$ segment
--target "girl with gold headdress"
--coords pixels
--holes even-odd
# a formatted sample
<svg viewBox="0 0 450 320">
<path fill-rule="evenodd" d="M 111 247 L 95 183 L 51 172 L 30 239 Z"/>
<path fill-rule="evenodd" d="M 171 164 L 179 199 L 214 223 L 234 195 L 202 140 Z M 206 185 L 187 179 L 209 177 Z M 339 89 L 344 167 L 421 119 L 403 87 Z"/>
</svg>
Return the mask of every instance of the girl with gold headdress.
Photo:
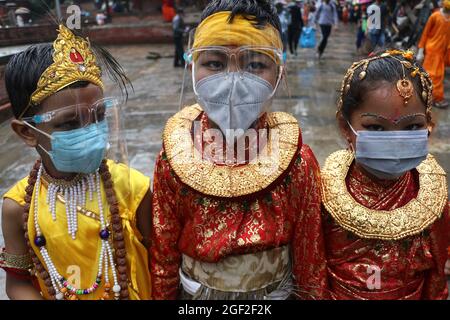
<svg viewBox="0 0 450 320">
<path fill-rule="evenodd" d="M 57 38 L 53 44 L 34 45 L 13 57 L 6 67 L 5 81 L 15 119 L 11 123 L 11 127 L 27 146 L 36 148 L 39 157 L 28 177 L 21 180 L 5 194 L 2 211 L 2 227 L 5 244 L 0 256 L 0 266 L 7 271 L 6 290 L 10 299 L 149 299 L 151 292 L 147 253 L 151 208 L 151 195 L 148 178 L 123 164 L 111 160 L 124 149 L 119 129 L 119 99 L 105 96 L 98 59 L 102 60 L 110 74 L 125 89 L 127 79 L 121 68 L 108 52 L 100 48 L 94 51 L 88 41 L 75 35 L 66 26 L 60 25 Z"/>
<path fill-rule="evenodd" d="M 328 279 L 333 299 L 446 299 L 448 291 L 444 269 L 449 241 L 449 211 L 446 173 L 428 151 L 428 143 L 433 124 L 431 116 L 432 96 L 432 85 L 429 76 L 416 62 L 411 52 L 390 50 L 354 63 L 348 71 L 343 81 L 338 105 L 337 118 L 341 132 L 348 144 L 348 149 L 335 152 L 328 157 L 322 170 L 322 198 L 325 218 L 324 231 L 328 271 Z"/>
<path fill-rule="evenodd" d="M 157 160 L 154 177 L 152 246 L 150 250 L 153 298 L 160 299 L 285 299 L 292 297 L 320 299 L 325 296 L 326 275 L 320 212 L 319 168 L 312 150 L 303 143 L 297 119 L 285 112 L 268 112 L 273 96 L 284 75 L 283 47 L 280 32 L 280 23 L 273 5 L 269 1 L 245 0 L 217 0 L 211 2 L 202 13 L 202 21 L 196 30 L 189 50 L 185 56 L 197 103 L 182 109 L 167 122 L 163 136 L 163 148 Z"/>
</svg>

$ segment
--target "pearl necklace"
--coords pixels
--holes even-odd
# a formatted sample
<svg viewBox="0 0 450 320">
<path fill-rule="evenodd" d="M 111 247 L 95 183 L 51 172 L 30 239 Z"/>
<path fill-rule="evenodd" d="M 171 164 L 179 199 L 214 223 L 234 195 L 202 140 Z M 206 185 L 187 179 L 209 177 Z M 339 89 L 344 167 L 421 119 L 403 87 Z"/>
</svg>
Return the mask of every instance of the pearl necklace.
<svg viewBox="0 0 450 320">
<path fill-rule="evenodd" d="M 41 231 L 38 221 L 38 207 L 41 178 L 43 171 L 43 166 L 41 163 L 37 176 L 34 203 L 34 222 L 36 234 L 34 243 L 39 249 L 50 276 L 51 283 L 56 293 L 55 298 L 62 301 L 65 297 L 75 300 L 77 295 L 85 295 L 94 292 L 99 286 L 102 280 L 102 274 L 105 282 L 105 293 L 102 298 L 109 299 L 109 291 L 111 287 L 109 280 L 109 269 L 111 269 L 114 285 L 112 289 L 115 299 L 119 299 L 121 287 L 118 283 L 117 273 L 114 262 L 112 249 L 108 240 L 110 235 L 106 225 L 104 216 L 100 185 L 100 176 L 98 172 L 89 175 L 85 178 L 80 179 L 75 185 L 66 188 L 49 183 L 47 198 L 47 203 L 50 203 L 50 210 L 52 215 L 52 219 L 56 221 L 56 193 L 62 190 L 66 203 L 66 210 L 68 230 L 74 240 L 77 229 L 77 205 L 85 204 L 86 200 L 86 192 L 90 193 L 88 198 L 92 201 L 94 192 L 97 194 L 101 229 L 99 233 L 101 240 L 101 248 L 99 256 L 98 270 L 95 282 L 88 288 L 84 289 L 76 288 L 68 283 L 67 279 L 60 275 L 55 266 L 45 246 L 47 241 Z"/>
<path fill-rule="evenodd" d="M 59 192 L 63 196 L 65 204 L 67 221 L 68 231 L 69 234 L 75 241 L 78 228 L 77 210 L 77 206 L 86 207 L 86 191 L 89 195 L 89 201 L 92 201 L 95 190 L 95 175 L 91 174 L 83 176 L 77 176 L 73 182 L 69 182 L 53 179 L 43 171 L 43 174 L 49 182 L 48 187 L 46 202 L 49 206 L 53 221 L 56 221 L 56 211 L 57 195 Z"/>
</svg>

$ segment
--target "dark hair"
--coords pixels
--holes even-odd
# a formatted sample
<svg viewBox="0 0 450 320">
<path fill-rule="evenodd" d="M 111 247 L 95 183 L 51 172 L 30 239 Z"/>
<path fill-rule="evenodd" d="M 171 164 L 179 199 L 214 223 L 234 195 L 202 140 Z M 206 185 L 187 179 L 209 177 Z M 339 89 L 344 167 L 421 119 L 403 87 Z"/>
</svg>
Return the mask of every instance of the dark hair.
<svg viewBox="0 0 450 320">
<path fill-rule="evenodd" d="M 5 83 L 14 116 L 18 118 L 29 104 L 32 93 L 36 90 L 39 79 L 42 74 L 53 62 L 53 48 L 52 44 L 37 44 L 31 46 L 24 51 L 17 54 L 12 57 L 6 66 L 5 73 Z M 127 84 L 132 88 L 131 83 L 125 74 L 122 68 L 109 52 L 102 48 L 91 43 L 92 48 L 100 66 L 104 66 L 108 75 L 114 82 L 119 84 L 122 93 L 127 100 L 128 95 Z M 31 106 L 23 116 L 31 116 L 40 111 L 40 106 Z M 90 83 L 85 81 L 81 81 L 67 87 L 70 88 L 85 87 Z"/>
<path fill-rule="evenodd" d="M 404 70 L 406 76 L 413 84 L 416 93 L 425 106 L 428 106 L 428 99 L 432 96 L 431 88 L 427 88 L 428 84 L 424 87 L 422 83 L 420 73 L 427 74 L 422 66 L 415 61 L 407 60 L 401 55 L 395 55 L 395 58 L 389 57 L 384 57 L 371 61 L 367 67 L 364 79 L 360 81 L 359 74 L 363 71 L 364 63 L 355 69 L 352 78 L 347 81 L 343 86 L 342 99 L 342 105 L 339 107 L 345 120 L 349 120 L 352 112 L 360 106 L 364 100 L 366 94 L 371 91 L 376 90 L 385 81 L 395 86 L 398 80 L 403 79 L 403 69 L 402 65 L 398 60 L 408 62 L 420 69 L 418 74 L 413 77 L 412 74 L 413 69 L 405 67 Z M 427 99 L 423 99 L 422 95 L 423 90 L 427 93 Z M 376 55 L 378 58 L 384 51 Z M 427 81 L 430 81 L 427 75 Z"/>
<path fill-rule="evenodd" d="M 201 17 L 201 21 L 218 12 L 227 11 L 231 11 L 229 22 L 231 23 L 236 15 L 242 15 L 247 19 L 254 22 L 254 26 L 257 28 L 262 28 L 268 23 L 277 29 L 281 33 L 281 24 L 276 11 L 271 1 L 265 0 L 211 0 L 202 13 Z"/>
<path fill-rule="evenodd" d="M 31 95 L 36 89 L 38 81 L 41 75 L 53 61 L 52 55 L 53 51 L 53 47 L 49 44 L 38 44 L 30 47 L 24 51 L 13 56 L 9 61 L 5 69 L 5 85 L 14 115 L 17 119 L 23 111 L 29 105 Z M 30 108 L 25 114 L 25 116 L 30 116 L 32 112 L 37 112 L 37 108 Z"/>
<path fill-rule="evenodd" d="M 275 5 L 275 7 L 278 13 L 281 13 L 284 8 L 284 7 L 283 3 L 279 2 L 278 1 Z"/>
</svg>

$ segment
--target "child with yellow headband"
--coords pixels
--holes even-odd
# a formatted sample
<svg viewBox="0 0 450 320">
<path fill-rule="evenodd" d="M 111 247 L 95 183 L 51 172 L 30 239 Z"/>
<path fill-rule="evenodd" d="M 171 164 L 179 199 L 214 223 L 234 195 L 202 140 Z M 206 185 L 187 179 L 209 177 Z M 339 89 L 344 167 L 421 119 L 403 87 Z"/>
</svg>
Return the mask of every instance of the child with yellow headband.
<svg viewBox="0 0 450 320">
<path fill-rule="evenodd" d="M 196 31 L 192 46 L 185 56 L 191 72 L 197 104 L 186 107 L 167 121 L 163 136 L 163 149 L 157 159 L 154 177 L 152 244 L 150 251 L 153 295 L 157 299 L 286 299 L 290 298 L 319 299 L 326 297 L 326 264 L 324 258 L 320 206 L 319 169 L 315 156 L 307 145 L 303 144 L 298 122 L 292 115 L 281 112 L 268 112 L 274 94 L 283 76 L 284 65 L 279 20 L 271 1 L 243 0 L 217 0 L 210 3 L 202 13 L 202 21 Z M 271 150 L 267 157 L 256 158 L 250 155 L 257 141 L 264 150 Z M 231 155 L 225 162 L 222 146 L 230 147 Z M 241 146 L 245 152 L 241 162 L 237 160 Z"/>
<path fill-rule="evenodd" d="M 5 70 L 5 82 L 15 119 L 11 123 L 11 127 L 27 146 L 35 148 L 39 157 L 28 176 L 18 182 L 4 196 L 2 211 L 2 228 L 5 246 L 0 252 L 0 266 L 7 271 L 6 291 L 10 299 L 90 299 L 149 299 L 151 291 L 147 249 L 149 234 L 151 207 L 151 195 L 148 178 L 125 165 L 106 158 L 109 149 L 114 150 L 116 141 L 108 137 L 120 138 L 120 132 L 113 132 L 119 123 L 117 98 L 105 98 L 100 65 L 97 60 L 103 61 L 112 78 L 124 87 L 128 80 L 120 67 L 111 55 L 102 48 L 93 49 L 88 41 L 75 35 L 66 26 L 60 25 L 57 38 L 53 44 L 42 44 L 34 45 L 12 57 Z"/>
<path fill-rule="evenodd" d="M 370 300 L 445 300 L 448 292 L 444 267 L 446 263 L 450 224 L 447 181 L 445 172 L 428 150 L 428 142 L 433 126 L 431 115 L 432 101 L 432 85 L 429 76 L 415 60 L 412 52 L 389 50 L 354 63 L 348 70 L 343 80 L 338 105 L 337 118 L 341 132 L 348 144 L 348 149 L 335 152 L 328 157 L 322 170 L 322 198 L 324 210 L 324 232 L 330 290 L 333 299 Z"/>
</svg>

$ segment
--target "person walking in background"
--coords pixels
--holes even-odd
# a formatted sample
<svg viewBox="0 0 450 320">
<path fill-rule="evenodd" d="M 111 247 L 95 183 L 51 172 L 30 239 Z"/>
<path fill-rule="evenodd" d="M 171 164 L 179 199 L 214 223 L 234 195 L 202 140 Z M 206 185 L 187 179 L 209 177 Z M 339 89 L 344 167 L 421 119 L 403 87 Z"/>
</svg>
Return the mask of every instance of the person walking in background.
<svg viewBox="0 0 450 320">
<path fill-rule="evenodd" d="M 385 33 L 387 17 L 388 14 L 386 5 L 380 0 L 375 0 L 367 9 L 367 16 L 371 17 L 374 15 L 380 15 L 380 17 L 375 17 L 374 22 L 375 20 L 375 25 L 368 26 L 368 35 L 373 47 L 374 48 L 379 47 L 383 47 L 385 44 Z"/>
<path fill-rule="evenodd" d="M 176 8 L 176 14 L 172 22 L 173 30 L 173 36 L 174 40 L 175 48 L 174 67 L 183 67 L 184 65 L 183 56 L 184 52 L 183 43 L 183 37 L 185 30 L 185 26 L 183 16 L 184 18 L 184 12 L 182 8 Z"/>
<path fill-rule="evenodd" d="M 431 15 L 424 29 L 419 45 L 418 60 L 423 63 L 424 68 L 429 73 L 433 83 L 434 88 L 433 92 L 434 106 L 438 108 L 448 108 L 448 103 L 444 97 L 444 84 L 446 59 L 449 60 L 450 50 L 450 0 L 443 0 L 442 9 L 435 12 Z"/>
<path fill-rule="evenodd" d="M 315 24 L 316 12 L 316 8 L 313 3 L 311 6 L 310 4 L 309 11 L 307 17 L 308 17 L 307 20 L 306 26 L 315 29 L 317 29 L 316 22 Z"/>
<path fill-rule="evenodd" d="M 288 11 L 284 8 L 284 4 L 280 1 L 275 4 L 275 6 L 278 17 L 280 21 L 281 27 L 281 35 L 283 46 L 283 55 L 286 60 L 288 41 L 288 35 L 291 18 Z"/>
<path fill-rule="evenodd" d="M 318 9 L 316 17 L 315 22 L 319 24 L 321 29 L 322 35 L 322 40 L 318 48 L 318 55 L 319 59 L 321 58 L 327 45 L 328 39 L 331 33 L 333 25 L 337 28 L 338 18 L 337 9 L 335 4 L 329 0 L 324 0 Z"/>
<path fill-rule="evenodd" d="M 173 0 L 164 0 L 161 8 L 163 17 L 166 22 L 172 22 L 176 14 L 175 4 Z"/>
<path fill-rule="evenodd" d="M 297 56 L 297 51 L 299 40 L 304 23 L 303 22 L 301 10 L 300 5 L 300 1 L 296 0 L 296 1 L 289 3 L 288 10 L 290 14 L 290 23 L 288 27 L 288 38 L 290 53 L 293 55 Z"/>
<path fill-rule="evenodd" d="M 342 13 L 342 20 L 346 25 L 349 21 L 349 10 L 347 5 L 346 4 L 343 8 Z"/>
<path fill-rule="evenodd" d="M 359 54 L 363 54 L 365 53 L 361 52 L 361 48 L 364 43 L 365 38 L 366 40 L 367 24 L 367 16 L 365 12 L 363 10 L 361 19 L 358 22 L 358 27 L 356 43 L 356 47 Z"/>
</svg>

